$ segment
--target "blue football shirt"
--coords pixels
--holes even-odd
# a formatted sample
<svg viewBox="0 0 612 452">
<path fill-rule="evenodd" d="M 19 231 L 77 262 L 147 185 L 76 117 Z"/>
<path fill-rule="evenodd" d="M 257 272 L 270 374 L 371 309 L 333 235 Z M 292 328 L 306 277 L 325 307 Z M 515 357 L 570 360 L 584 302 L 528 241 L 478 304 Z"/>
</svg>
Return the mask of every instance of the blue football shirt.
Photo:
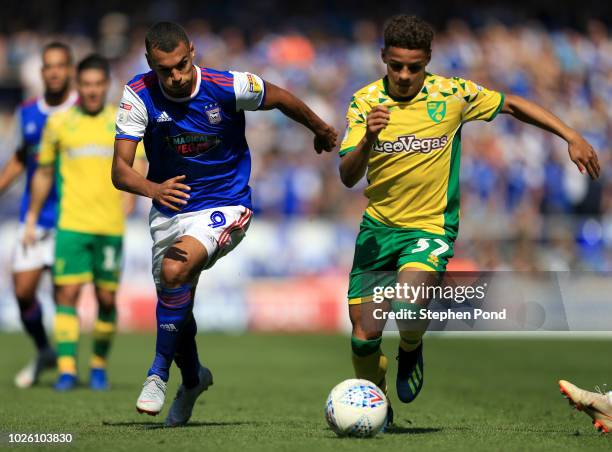
<svg viewBox="0 0 612 452">
<path fill-rule="evenodd" d="M 169 96 L 163 89 L 154 72 L 137 75 L 125 86 L 117 117 L 116 129 L 116 139 L 143 140 L 149 164 L 148 179 L 158 184 L 179 175 L 186 175 L 184 183 L 190 186 L 190 198 L 179 213 L 184 213 L 225 206 L 240 205 L 251 208 L 251 190 L 249 183 L 251 168 L 250 150 L 245 137 L 245 110 L 256 110 L 262 105 L 265 95 L 265 84 L 261 78 L 251 73 L 228 71 L 220 71 L 194 66 L 196 77 L 196 86 L 191 96 L 179 99 Z M 165 215 L 172 216 L 178 213 L 154 202 L 155 207 Z"/>
</svg>

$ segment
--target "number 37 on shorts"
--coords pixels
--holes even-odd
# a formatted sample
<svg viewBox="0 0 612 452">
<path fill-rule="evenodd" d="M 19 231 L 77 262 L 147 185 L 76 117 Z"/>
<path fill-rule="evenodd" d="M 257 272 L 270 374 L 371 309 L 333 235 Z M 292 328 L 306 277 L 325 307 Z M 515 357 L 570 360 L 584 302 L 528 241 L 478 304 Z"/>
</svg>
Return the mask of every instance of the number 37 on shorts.
<svg viewBox="0 0 612 452">
<path fill-rule="evenodd" d="M 382 272 L 392 274 L 403 269 L 413 269 L 438 272 L 444 272 L 449 260 L 453 255 L 453 241 L 446 236 L 433 234 L 420 230 L 395 228 L 387 226 L 370 217 L 365 215 L 361 224 L 360 231 L 356 241 L 354 260 L 350 275 L 348 300 L 361 298 L 370 294 L 373 273 Z"/>
</svg>

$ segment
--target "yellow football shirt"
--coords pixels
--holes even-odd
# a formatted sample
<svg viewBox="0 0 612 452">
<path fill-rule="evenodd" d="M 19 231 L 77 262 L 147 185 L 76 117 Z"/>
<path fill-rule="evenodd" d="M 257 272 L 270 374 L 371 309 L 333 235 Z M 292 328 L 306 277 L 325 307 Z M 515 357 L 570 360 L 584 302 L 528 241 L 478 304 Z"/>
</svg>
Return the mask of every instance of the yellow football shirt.
<svg viewBox="0 0 612 452">
<path fill-rule="evenodd" d="M 366 132 L 366 117 L 375 106 L 384 105 L 390 110 L 390 120 L 388 126 L 382 130 L 370 153 L 367 170 L 367 186 L 365 194 L 369 201 L 366 214 L 388 226 L 421 230 L 455 239 L 457 235 L 459 218 L 459 185 L 460 135 L 462 124 L 474 120 L 492 120 L 498 113 L 503 105 L 504 97 L 501 93 L 485 89 L 474 82 L 455 77 L 449 78 L 427 73 L 421 92 L 409 101 L 394 100 L 388 93 L 387 79 L 383 78 L 362 88 L 354 94 L 347 112 L 348 127 L 340 147 L 340 156 L 353 151 Z"/>
<path fill-rule="evenodd" d="M 113 186 L 111 176 L 117 110 L 114 106 L 108 105 L 95 116 L 87 114 L 78 106 L 51 115 L 48 119 L 42 136 L 39 157 L 39 165 L 56 165 L 57 183 L 59 194 L 58 228 L 84 233 L 108 235 L 123 235 L 125 218 L 122 193 Z"/>
</svg>

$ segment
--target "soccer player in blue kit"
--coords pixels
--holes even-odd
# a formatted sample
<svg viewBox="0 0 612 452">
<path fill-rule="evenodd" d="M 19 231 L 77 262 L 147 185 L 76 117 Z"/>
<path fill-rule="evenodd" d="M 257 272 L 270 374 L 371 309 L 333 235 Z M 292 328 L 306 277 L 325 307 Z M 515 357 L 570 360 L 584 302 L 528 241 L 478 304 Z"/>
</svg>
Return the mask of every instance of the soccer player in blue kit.
<svg viewBox="0 0 612 452">
<path fill-rule="evenodd" d="M 119 189 L 151 198 L 153 203 L 149 218 L 153 247 L 153 275 L 157 290 L 157 336 L 155 357 L 136 404 L 138 412 L 156 415 L 162 410 L 171 362 L 175 361 L 181 372 L 182 382 L 166 419 L 166 426 L 184 425 L 190 418 L 196 398 L 213 383 L 211 371 L 200 364 L 195 341 L 196 325 L 192 312 L 195 289 L 201 271 L 211 267 L 242 240 L 251 218 L 250 153 L 245 137 L 245 110 L 267 110 L 276 108 L 314 133 L 314 147 L 317 152 L 330 151 L 336 146 L 337 133 L 295 96 L 251 73 L 207 69 L 193 65 L 195 51 L 184 30 L 173 22 L 159 22 L 148 31 L 145 41 L 147 60 L 152 71 L 136 76 L 125 86 L 117 117 L 117 127 L 112 175 L 115 186 Z M 149 163 L 149 171 L 146 179 L 132 169 L 137 144 L 142 138 Z"/>
<path fill-rule="evenodd" d="M 71 81 L 74 70 L 71 51 L 66 44 L 55 41 L 45 45 L 42 51 L 42 64 L 41 73 L 44 86 L 44 95 L 26 101 L 20 105 L 16 113 L 15 151 L 0 171 L 0 194 L 4 193 L 13 182 L 25 172 L 26 176 L 25 187 L 21 201 L 18 236 L 14 243 L 12 270 L 15 297 L 18 301 L 20 316 L 24 329 L 32 339 L 37 349 L 37 356 L 15 375 L 15 385 L 20 388 L 27 388 L 36 384 L 42 371 L 55 368 L 56 354 L 49 342 L 45 329 L 42 316 L 42 309 L 36 293 L 44 271 L 53 265 L 54 233 L 58 197 L 55 188 L 52 189 L 42 208 L 36 228 L 36 238 L 33 244 L 27 247 L 23 245 L 25 215 L 30 204 L 32 177 L 38 165 L 39 147 L 43 129 L 50 114 L 68 109 L 77 101 L 77 94 L 71 88 Z"/>
</svg>

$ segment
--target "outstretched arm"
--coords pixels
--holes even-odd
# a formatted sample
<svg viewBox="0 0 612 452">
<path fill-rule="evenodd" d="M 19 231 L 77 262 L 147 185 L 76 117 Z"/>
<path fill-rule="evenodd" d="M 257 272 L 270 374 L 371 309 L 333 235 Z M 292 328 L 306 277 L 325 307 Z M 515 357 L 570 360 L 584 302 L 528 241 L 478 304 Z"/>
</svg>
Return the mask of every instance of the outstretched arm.
<svg viewBox="0 0 612 452">
<path fill-rule="evenodd" d="M 600 173 L 600 168 L 597 155 L 590 144 L 576 131 L 568 126 L 555 115 L 542 107 L 528 100 L 516 95 L 506 95 L 504 104 L 500 112 L 509 114 L 522 121 L 553 133 L 562 138 L 568 143 L 568 150 L 570 158 L 576 165 L 581 173 L 589 172 L 588 173 L 592 179 L 598 178 Z"/>
<path fill-rule="evenodd" d="M 185 192 L 190 190 L 190 187 L 179 182 L 185 179 L 184 175 L 174 177 L 160 184 L 148 180 L 141 174 L 133 168 L 134 161 L 136 153 L 137 142 L 123 139 L 116 139 L 115 143 L 111 177 L 113 184 L 117 189 L 131 193 L 151 198 L 158 203 L 175 211 L 180 211 L 180 206 L 187 204 L 187 200 L 190 196 Z"/>
<path fill-rule="evenodd" d="M 260 109 L 267 110 L 277 108 L 287 116 L 297 122 L 305 126 L 315 134 L 314 146 L 317 153 L 321 153 L 322 151 L 329 152 L 336 146 L 337 132 L 319 117 L 302 101 L 288 91 L 269 82 L 265 82 L 265 88 L 266 92 L 264 102 Z"/>
</svg>

